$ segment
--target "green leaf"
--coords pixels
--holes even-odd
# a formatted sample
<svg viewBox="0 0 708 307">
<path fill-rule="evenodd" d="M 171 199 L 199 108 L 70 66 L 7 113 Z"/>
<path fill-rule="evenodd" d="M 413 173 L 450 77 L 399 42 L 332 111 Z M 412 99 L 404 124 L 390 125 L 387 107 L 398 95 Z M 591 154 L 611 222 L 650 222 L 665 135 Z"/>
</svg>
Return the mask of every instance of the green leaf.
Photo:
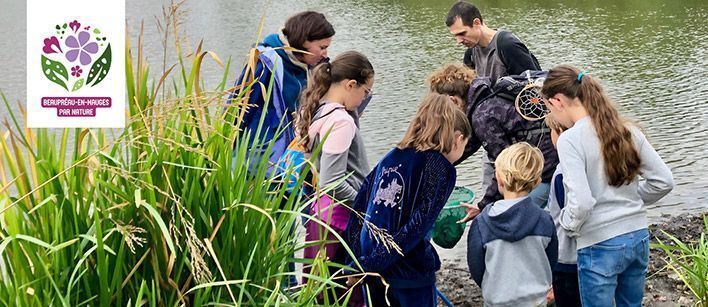
<svg viewBox="0 0 708 307">
<path fill-rule="evenodd" d="M 98 34 L 102 33 L 101 32 L 98 28 L 94 28 L 93 33 Z"/>
<path fill-rule="evenodd" d="M 101 56 L 95 61 L 90 70 L 86 84 L 90 84 L 95 79 L 96 81 L 90 86 L 94 86 L 101 82 L 106 76 L 110 68 L 111 64 L 111 47 L 109 43 L 107 47 Z"/>
<path fill-rule="evenodd" d="M 73 89 L 72 87 L 72 92 L 74 92 L 78 90 L 84 85 L 84 80 L 86 80 L 82 78 L 82 79 L 77 80 L 74 84 Z"/>
<path fill-rule="evenodd" d="M 53 82 L 65 88 L 68 92 L 68 88 L 64 80 L 69 80 L 68 79 L 68 72 L 65 66 L 60 62 L 51 60 L 43 55 L 41 57 L 41 64 L 44 75 L 52 82 Z M 63 80 L 58 77 L 62 77 L 65 79 Z"/>
</svg>

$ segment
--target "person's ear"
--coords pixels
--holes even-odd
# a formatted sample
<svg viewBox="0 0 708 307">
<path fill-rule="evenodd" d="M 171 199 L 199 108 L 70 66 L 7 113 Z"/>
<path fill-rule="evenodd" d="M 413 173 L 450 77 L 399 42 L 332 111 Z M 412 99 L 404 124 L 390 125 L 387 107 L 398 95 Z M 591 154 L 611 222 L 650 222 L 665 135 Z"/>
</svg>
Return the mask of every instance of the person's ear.
<svg viewBox="0 0 708 307">
<path fill-rule="evenodd" d="M 456 136 L 456 137 L 457 144 L 464 147 L 466 145 L 467 139 L 465 136 L 460 133 Z"/>
<path fill-rule="evenodd" d="M 355 88 L 355 86 L 359 83 L 355 80 L 348 80 L 345 84 L 345 88 L 347 89 L 351 89 Z"/>
<path fill-rule="evenodd" d="M 482 24 L 481 20 L 479 18 L 475 18 L 473 21 L 473 26 L 481 26 Z"/>
<path fill-rule="evenodd" d="M 505 192 L 504 188 L 504 184 L 502 179 L 501 177 L 497 171 L 495 171 L 495 175 L 497 182 L 498 187 L 498 191 L 501 193 L 503 193 Z"/>
</svg>

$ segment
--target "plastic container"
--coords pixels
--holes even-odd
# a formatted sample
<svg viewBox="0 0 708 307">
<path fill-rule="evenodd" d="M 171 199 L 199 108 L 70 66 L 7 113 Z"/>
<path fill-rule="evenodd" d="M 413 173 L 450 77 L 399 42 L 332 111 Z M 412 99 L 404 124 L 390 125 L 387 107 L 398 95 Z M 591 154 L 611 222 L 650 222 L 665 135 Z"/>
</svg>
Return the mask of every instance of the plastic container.
<svg viewBox="0 0 708 307">
<path fill-rule="evenodd" d="M 454 247 L 463 235 L 466 224 L 458 224 L 457 221 L 465 217 L 466 213 L 466 208 L 460 205 L 461 202 L 472 203 L 475 197 L 475 193 L 471 190 L 465 187 L 457 186 L 454 189 L 445 206 L 437 218 L 432 231 L 432 239 L 438 246 L 449 249 Z"/>
</svg>

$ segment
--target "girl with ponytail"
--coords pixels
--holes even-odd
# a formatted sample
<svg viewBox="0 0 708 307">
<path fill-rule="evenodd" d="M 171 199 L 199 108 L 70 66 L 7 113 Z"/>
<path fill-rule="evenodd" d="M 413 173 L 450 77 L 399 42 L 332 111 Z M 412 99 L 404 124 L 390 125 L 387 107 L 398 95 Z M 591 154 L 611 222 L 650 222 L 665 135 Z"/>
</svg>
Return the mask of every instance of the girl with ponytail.
<svg viewBox="0 0 708 307">
<path fill-rule="evenodd" d="M 296 133 L 305 146 L 307 152 L 321 145 L 321 153 L 313 160 L 318 173 L 316 184 L 321 188 L 325 188 L 337 184 L 327 195 L 316 195 L 320 198 L 312 206 L 311 213 L 340 233 L 344 231 L 349 217 L 349 211 L 346 207 L 335 204 L 335 200 L 351 205 L 366 175 L 370 170 L 360 130 L 358 124 L 359 113 L 358 109 L 363 102 L 371 97 L 374 80 L 374 70 L 368 59 L 361 53 L 350 51 L 341 54 L 330 63 L 320 64 L 314 68 L 308 87 L 302 94 L 295 125 Z M 327 241 L 336 241 L 336 237 L 314 222 L 308 222 L 306 240 L 315 241 L 326 234 Z M 341 263 L 345 253 L 340 244 L 328 244 L 324 246 L 330 260 Z M 321 246 L 312 246 L 305 249 L 304 254 L 306 258 L 315 258 Z"/>
<path fill-rule="evenodd" d="M 649 251 L 649 236 L 645 205 L 656 202 L 672 190 L 674 185 L 671 172 L 640 130 L 622 118 L 611 99 L 607 96 L 598 80 L 577 68 L 567 65 L 560 65 L 550 70 L 542 90 L 553 119 L 561 125 L 570 128 L 559 137 L 557 147 L 567 197 L 565 207 L 560 211 L 559 223 L 577 240 L 579 287 L 583 306 L 641 306 Z"/>
</svg>

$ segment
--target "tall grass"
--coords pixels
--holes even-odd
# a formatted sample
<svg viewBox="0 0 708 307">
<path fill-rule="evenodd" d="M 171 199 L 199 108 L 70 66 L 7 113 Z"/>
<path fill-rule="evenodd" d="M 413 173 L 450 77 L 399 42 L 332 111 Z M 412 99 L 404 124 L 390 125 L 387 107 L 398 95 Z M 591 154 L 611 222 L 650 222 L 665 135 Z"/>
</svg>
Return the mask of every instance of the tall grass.
<svg viewBox="0 0 708 307">
<path fill-rule="evenodd" d="M 663 250 L 667 256 L 667 267 L 671 269 L 687 287 L 691 292 L 695 299 L 695 306 L 708 307 L 708 241 L 705 235 L 708 230 L 708 216 L 704 216 L 704 230 L 701 234 L 698 242 L 688 243 L 683 242 L 678 238 L 665 232 L 663 233 L 669 238 L 670 242 L 664 243 L 660 239 L 658 244 L 653 244 L 653 247 Z"/>
<path fill-rule="evenodd" d="M 203 50 L 200 42 L 188 56 L 178 55 L 178 63 L 165 70 L 159 79 L 151 79 L 149 65 L 143 60 L 142 42 L 139 38 L 134 58 L 129 40 L 126 45 L 126 85 L 128 101 L 128 123 L 120 135 L 111 138 L 102 129 L 28 129 L 21 127 L 16 114 L 10 112 L 0 139 L 0 303 L 6 306 L 101 306 L 250 305 L 309 305 L 324 297 L 324 304 L 343 304 L 349 297 L 331 297 L 331 289 L 338 286 L 327 267 L 337 266 L 321 256 L 313 261 L 292 256 L 309 244 L 321 245 L 326 242 L 299 242 L 295 228 L 307 203 L 303 197 L 287 197 L 284 186 L 266 171 L 269 160 L 250 154 L 247 144 L 262 144 L 268 154 L 274 143 L 250 139 L 252 135 L 238 130 L 238 123 L 247 104 L 242 94 L 226 106 L 223 98 L 232 90 L 225 87 L 230 61 L 224 65 L 215 54 Z M 222 66 L 225 74 L 213 91 L 204 91 L 205 83 L 200 79 L 201 65 L 209 57 Z M 294 273 L 287 270 L 288 264 L 297 262 L 313 267 L 307 283 L 291 289 L 285 288 L 284 280 Z M 253 86 L 272 86 L 258 84 L 253 77 L 244 80 L 240 93 L 246 93 Z M 257 165 L 256 172 L 247 172 L 252 161 Z M 257 55 L 255 49 L 249 57 L 252 66 Z M 10 111 L 8 100 L 3 97 L 4 106 Z M 172 79 L 172 89 L 163 90 Z"/>
</svg>

